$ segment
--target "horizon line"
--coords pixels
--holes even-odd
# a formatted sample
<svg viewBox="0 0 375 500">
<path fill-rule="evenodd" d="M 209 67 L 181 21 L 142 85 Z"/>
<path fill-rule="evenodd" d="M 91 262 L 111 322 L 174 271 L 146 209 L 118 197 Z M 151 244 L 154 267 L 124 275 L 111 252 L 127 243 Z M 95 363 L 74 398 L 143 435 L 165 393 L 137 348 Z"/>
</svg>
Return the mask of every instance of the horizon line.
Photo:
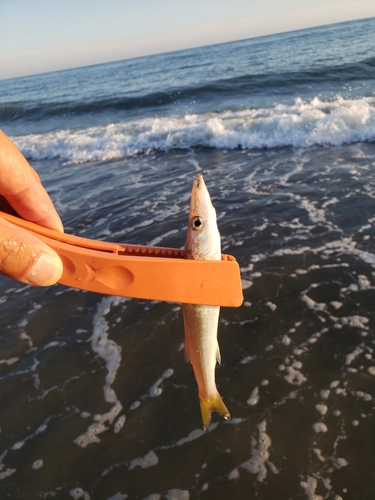
<svg viewBox="0 0 375 500">
<path fill-rule="evenodd" d="M 131 60 L 170 54 L 202 48 L 221 45 L 249 40 L 274 36 L 302 31 L 306 31 L 326 27 L 355 22 L 365 21 L 371 19 L 375 19 L 375 16 L 370 16 L 368 17 L 349 20 L 317 25 L 305 28 L 301 28 L 271 33 L 244 38 L 230 40 L 221 42 L 217 42 L 201 45 L 195 45 L 183 48 L 164 51 L 135 56 L 126 57 L 118 59 L 108 60 L 91 64 L 84 64 L 79 66 L 75 66 L 40 72 L 17 76 L 2 78 L 0 78 L 0 82 L 24 78 L 28 78 L 60 72 L 71 71 L 108 64 L 112 64 Z"/>
</svg>

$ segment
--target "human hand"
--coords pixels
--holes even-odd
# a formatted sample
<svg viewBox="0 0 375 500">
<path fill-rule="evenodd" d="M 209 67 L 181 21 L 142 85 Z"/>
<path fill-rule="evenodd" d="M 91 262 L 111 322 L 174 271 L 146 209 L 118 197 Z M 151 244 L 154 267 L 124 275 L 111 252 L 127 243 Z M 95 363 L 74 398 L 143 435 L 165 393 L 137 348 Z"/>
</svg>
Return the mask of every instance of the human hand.
<svg viewBox="0 0 375 500">
<path fill-rule="evenodd" d="M 49 196 L 41 183 L 38 175 L 10 139 L 0 130 L 0 200 L 2 205 L 10 205 L 19 216 L 42 226 L 60 231 L 63 231 L 62 223 Z M 54 284 L 60 279 L 63 269 L 61 260 L 57 253 L 47 245 L 27 231 L 12 224 L 0 217 L 0 273 L 13 279 L 36 286 L 46 286 Z"/>
</svg>

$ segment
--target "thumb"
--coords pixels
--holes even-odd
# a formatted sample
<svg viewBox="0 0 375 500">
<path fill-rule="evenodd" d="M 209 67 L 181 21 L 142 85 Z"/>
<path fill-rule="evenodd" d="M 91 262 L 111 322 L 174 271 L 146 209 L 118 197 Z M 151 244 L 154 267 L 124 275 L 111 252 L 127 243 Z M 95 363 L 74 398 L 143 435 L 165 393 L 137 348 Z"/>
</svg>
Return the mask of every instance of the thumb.
<svg viewBox="0 0 375 500">
<path fill-rule="evenodd" d="M 0 273 L 12 279 L 36 286 L 47 286 L 56 283 L 62 275 L 63 267 L 61 260 L 57 253 L 47 245 L 29 232 L 10 223 L 0 218 Z"/>
</svg>

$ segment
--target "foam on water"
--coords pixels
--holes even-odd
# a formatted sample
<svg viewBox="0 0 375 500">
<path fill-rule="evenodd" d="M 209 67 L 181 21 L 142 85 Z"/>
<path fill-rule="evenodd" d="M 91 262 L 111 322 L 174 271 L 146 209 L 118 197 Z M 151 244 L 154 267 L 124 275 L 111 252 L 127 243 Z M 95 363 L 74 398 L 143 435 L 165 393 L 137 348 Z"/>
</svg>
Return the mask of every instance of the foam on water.
<svg viewBox="0 0 375 500">
<path fill-rule="evenodd" d="M 304 490 L 307 496 L 308 500 L 323 500 L 323 498 L 321 495 L 317 495 L 316 496 L 315 491 L 317 487 L 317 479 L 314 477 L 308 476 L 306 480 L 307 481 L 301 481 L 300 485 Z"/>
<path fill-rule="evenodd" d="M 129 497 L 128 496 L 127 494 L 123 494 L 119 492 L 115 493 L 117 494 L 111 495 L 113 496 L 107 498 L 107 500 L 124 500 Z M 157 500 L 156 498 L 155 500 Z"/>
<path fill-rule="evenodd" d="M 189 500 L 190 496 L 189 491 L 185 490 L 177 489 L 170 489 L 166 494 L 166 500 Z"/>
<path fill-rule="evenodd" d="M 129 466 L 129 470 L 131 470 L 138 466 L 142 468 L 146 468 L 154 466 L 160 461 L 154 451 L 151 450 L 151 451 L 147 453 L 144 457 L 140 458 L 133 459 L 130 464 Z"/>
<path fill-rule="evenodd" d="M 258 425 L 259 433 L 258 442 L 253 436 L 251 439 L 251 458 L 248 460 L 242 463 L 235 469 L 228 474 L 228 479 L 236 479 L 239 475 L 238 467 L 240 467 L 252 473 L 257 475 L 257 480 L 263 483 L 267 476 L 267 472 L 266 463 L 269 468 L 274 474 L 278 474 L 278 470 L 273 463 L 268 460 L 270 453 L 268 451 L 271 445 L 271 438 L 266 434 L 267 424 L 265 420 Z"/>
<path fill-rule="evenodd" d="M 16 469 L 14 468 L 7 468 L 3 470 L 0 470 L 0 480 L 3 480 L 9 477 L 16 472 Z"/>
<path fill-rule="evenodd" d="M 73 130 L 69 129 L 39 134 L 21 135 L 13 138 L 19 148 L 30 160 L 39 160 L 59 158 L 67 162 L 76 163 L 116 160 L 130 156 L 153 151 L 169 151 L 175 149 L 189 149 L 197 147 L 206 147 L 218 149 L 237 149 L 250 150 L 258 148 L 270 148 L 290 146 L 296 148 L 306 148 L 318 145 L 335 146 L 363 141 L 373 141 L 375 137 L 375 97 L 364 97 L 356 99 L 345 99 L 339 95 L 328 101 L 324 101 L 317 97 L 308 101 L 296 98 L 292 105 L 280 104 L 267 108 L 220 111 L 215 113 L 192 114 L 150 117 Z"/>
<path fill-rule="evenodd" d="M 51 416 L 50 416 L 46 418 L 42 424 L 38 426 L 34 432 L 25 436 L 22 440 L 18 441 L 12 445 L 10 449 L 13 451 L 18 451 L 26 445 L 26 443 L 36 437 L 45 432 L 48 427 L 48 423 L 50 422 L 53 417 Z"/>
<path fill-rule="evenodd" d="M 211 423 L 209 427 L 206 431 L 201 428 L 197 429 L 194 430 L 189 433 L 188 436 L 180 438 L 178 441 L 170 445 L 162 446 L 161 449 L 168 449 L 181 446 L 191 442 L 204 436 L 209 432 L 211 432 L 215 430 L 218 426 L 218 422 L 213 422 L 215 423 Z"/>
<path fill-rule="evenodd" d="M 4 359 L 0 360 L 0 365 L 3 364 L 7 364 L 9 366 L 15 363 L 20 359 L 16 357 L 12 357 L 14 358 Z"/>
<path fill-rule="evenodd" d="M 153 385 L 150 389 L 150 396 L 152 397 L 156 397 L 160 396 L 162 392 L 162 388 L 160 386 L 164 380 L 172 376 L 174 372 L 173 369 L 167 369 L 163 374 Z"/>
<path fill-rule="evenodd" d="M 72 500 L 78 500 L 82 498 L 84 500 L 90 500 L 90 497 L 88 493 L 81 488 L 79 487 L 72 489 L 69 492 L 70 496 L 74 499 Z"/>
<path fill-rule="evenodd" d="M 43 459 L 38 459 L 32 463 L 31 467 L 33 470 L 37 470 L 43 467 L 44 466 L 44 462 Z"/>
<path fill-rule="evenodd" d="M 254 405 L 258 404 L 260 398 L 259 393 L 259 388 L 257 385 L 253 390 L 248 400 L 247 399 L 247 404 L 251 406 L 256 406 Z"/>
<path fill-rule="evenodd" d="M 126 300 L 116 297 L 105 297 L 99 305 L 98 309 L 93 321 L 94 325 L 93 332 L 91 339 L 91 345 L 94 352 L 99 356 L 104 359 L 106 363 L 107 373 L 103 390 L 105 400 L 112 405 L 111 409 L 107 412 L 103 414 L 96 414 L 93 418 L 95 422 L 88 427 L 87 431 L 76 438 L 74 442 L 83 448 L 92 443 L 100 442 L 98 435 L 107 430 L 108 428 L 105 424 L 113 424 L 123 408 L 115 392 L 111 387 L 115 379 L 121 360 L 121 348 L 112 340 L 108 338 L 108 324 L 104 317 L 110 310 L 111 306 L 115 306 Z M 117 418 L 114 428 L 114 432 L 118 433 L 125 422 L 125 416 Z"/>
</svg>

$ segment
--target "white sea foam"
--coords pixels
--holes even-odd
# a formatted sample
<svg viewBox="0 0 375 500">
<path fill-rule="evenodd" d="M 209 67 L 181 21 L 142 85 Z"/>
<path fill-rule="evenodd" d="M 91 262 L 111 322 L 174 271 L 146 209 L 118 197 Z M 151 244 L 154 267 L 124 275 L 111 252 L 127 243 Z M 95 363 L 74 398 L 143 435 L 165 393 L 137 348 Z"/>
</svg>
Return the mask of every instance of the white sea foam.
<svg viewBox="0 0 375 500">
<path fill-rule="evenodd" d="M 250 355 L 248 356 L 247 356 L 240 361 L 241 364 L 247 364 L 252 361 L 256 359 L 256 356 L 254 355 Z"/>
<path fill-rule="evenodd" d="M 316 404 L 315 407 L 318 412 L 323 416 L 327 413 L 328 409 L 328 407 L 326 405 L 322 404 Z"/>
<path fill-rule="evenodd" d="M 34 432 L 24 437 L 22 440 L 18 441 L 12 445 L 10 449 L 13 451 L 17 451 L 21 449 L 27 442 L 28 441 L 43 433 L 48 428 L 48 424 L 52 417 L 53 416 L 48 416 L 44 421 Z M 0 464 L 0 471 L 1 469 L 1 463 Z M 1 457 L 0 456 L 0 460 L 1 462 Z"/>
<path fill-rule="evenodd" d="M 173 368 L 168 368 L 162 375 L 153 385 L 150 389 L 149 393 L 151 397 L 157 397 L 161 394 L 163 390 L 160 386 L 164 380 L 172 376 L 174 372 Z"/>
<path fill-rule="evenodd" d="M 89 161 L 106 161 L 155 150 L 166 151 L 177 148 L 186 149 L 199 146 L 220 149 L 243 149 L 266 148 L 289 146 L 303 148 L 319 145 L 336 146 L 346 143 L 373 141 L 375 137 L 375 99 L 371 97 L 363 97 L 359 99 L 345 99 L 339 96 L 329 101 L 322 101 L 317 97 L 307 102 L 298 97 L 292 105 L 277 104 L 270 108 L 230 110 L 213 113 L 150 117 L 96 126 L 75 130 L 68 129 L 39 134 L 30 134 L 13 138 L 18 146 L 26 156 L 34 160 L 59 157 L 68 162 L 79 163 Z"/>
<path fill-rule="evenodd" d="M 127 494 L 122 494 L 121 492 L 117 492 L 116 494 L 106 499 L 109 500 L 124 500 L 129 497 L 128 496 Z M 155 500 L 157 500 L 156 498 Z"/>
<path fill-rule="evenodd" d="M 206 432 L 201 428 L 191 431 L 188 435 L 188 436 L 181 438 L 176 442 L 170 445 L 161 446 L 160 450 L 161 449 L 168 449 L 173 448 L 177 446 L 181 446 L 187 443 L 189 443 L 204 436 L 209 432 L 213 431 L 218 427 L 219 423 L 220 422 L 214 422 L 216 423 L 211 423 L 209 427 Z"/>
<path fill-rule="evenodd" d="M 115 433 L 119 433 L 123 426 L 124 426 L 126 419 L 125 415 L 122 415 L 118 417 L 114 425 L 114 431 Z"/>
<path fill-rule="evenodd" d="M 315 453 L 317 457 L 321 462 L 325 462 L 325 458 L 322 454 L 320 449 L 316 448 L 313 448 L 313 452 Z"/>
<path fill-rule="evenodd" d="M 327 432 L 328 429 L 326 425 L 322 422 L 317 422 L 313 424 L 313 428 L 316 433 L 323 433 Z"/>
<path fill-rule="evenodd" d="M 149 451 L 144 457 L 140 458 L 133 459 L 130 464 L 129 466 L 129 470 L 131 470 L 138 466 L 142 468 L 148 468 L 157 464 L 159 460 L 157 456 L 153 450 Z"/>
<path fill-rule="evenodd" d="M 31 467 L 33 470 L 37 470 L 43 467 L 44 466 L 44 462 L 43 459 L 38 459 L 32 463 Z"/>
<path fill-rule="evenodd" d="M 175 489 L 171 489 L 170 491 L 169 489 L 165 496 L 167 500 L 189 500 L 190 496 L 190 495 L 189 491 L 185 490 Z"/>
<path fill-rule="evenodd" d="M 287 368 L 286 366 L 287 375 L 284 376 L 284 379 L 289 383 L 293 385 L 300 385 L 307 381 L 307 378 L 297 369 L 293 366 L 288 366 Z"/>
<path fill-rule="evenodd" d="M 0 364 L 7 364 L 9 366 L 15 363 L 20 359 L 16 357 L 12 357 L 14 358 L 4 359 L 0 360 Z"/>
<path fill-rule="evenodd" d="M 255 406 L 259 401 L 260 398 L 259 393 L 259 388 L 257 385 L 253 390 L 250 396 L 247 401 L 247 404 L 251 406 Z"/>
<path fill-rule="evenodd" d="M 263 482 L 267 475 L 266 463 L 268 465 L 271 471 L 275 474 L 279 472 L 275 465 L 271 462 L 268 461 L 270 453 L 268 451 L 271 445 L 271 440 L 266 431 L 267 424 L 265 420 L 258 425 L 259 433 L 258 443 L 253 437 L 251 441 L 252 447 L 251 454 L 251 458 L 245 462 L 241 463 L 240 466 L 252 473 L 257 475 L 257 481 Z M 237 477 L 236 472 L 232 471 L 229 475 L 230 480 Z M 259 447 L 256 447 L 257 443 Z"/>
<path fill-rule="evenodd" d="M 323 498 L 321 495 L 317 495 L 316 496 L 315 491 L 317 487 L 317 481 L 316 477 L 308 476 L 306 480 L 307 481 L 301 481 L 300 484 L 301 486 L 304 490 L 307 496 L 308 500 L 323 500 Z"/>
<path fill-rule="evenodd" d="M 125 300 L 117 297 L 105 297 L 99 304 L 98 309 L 93 320 L 93 334 L 91 338 L 91 344 L 92 350 L 106 362 L 107 373 L 103 390 L 105 401 L 113 405 L 109 411 L 103 414 L 97 414 L 93 416 L 94 423 L 90 425 L 84 433 L 77 437 L 74 441 L 77 445 L 84 448 L 91 443 L 96 443 L 101 440 L 97 436 L 108 429 L 106 423 L 111 425 L 119 415 L 122 409 L 122 405 L 118 399 L 116 394 L 111 386 L 115 379 L 121 360 L 121 347 L 117 345 L 114 341 L 108 338 L 108 324 L 105 318 L 111 307 L 117 305 Z M 114 430 L 115 432 L 119 432 L 126 420 L 117 419 Z"/>
<path fill-rule="evenodd" d="M 357 346 L 351 353 L 346 356 L 346 360 L 345 364 L 348 365 L 350 365 L 359 355 L 363 353 L 364 350 L 363 345 L 362 343 L 361 345 Z"/>
<path fill-rule="evenodd" d="M 16 472 L 16 469 L 14 468 L 6 468 L 6 469 L 0 472 L 0 480 L 6 479 L 7 478 L 12 475 L 12 474 Z"/>
</svg>

